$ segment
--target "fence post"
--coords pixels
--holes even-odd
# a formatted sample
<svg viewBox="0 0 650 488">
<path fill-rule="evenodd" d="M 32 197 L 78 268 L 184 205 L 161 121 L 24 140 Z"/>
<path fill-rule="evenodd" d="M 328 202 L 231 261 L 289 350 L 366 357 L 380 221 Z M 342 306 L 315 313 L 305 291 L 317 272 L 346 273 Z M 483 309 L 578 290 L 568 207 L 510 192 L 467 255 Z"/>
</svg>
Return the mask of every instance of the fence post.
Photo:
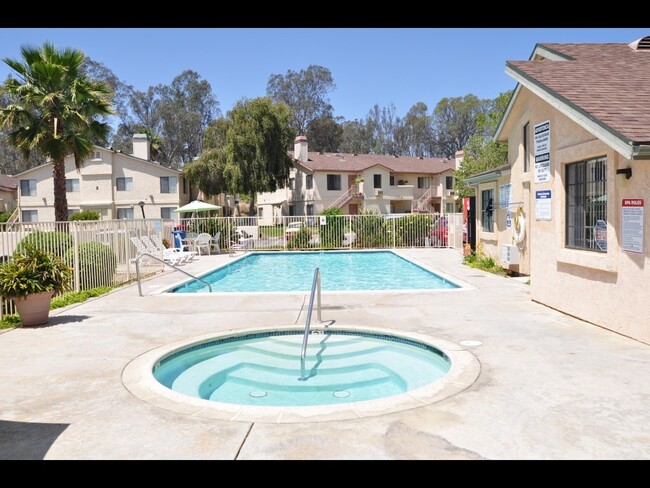
<svg viewBox="0 0 650 488">
<path fill-rule="evenodd" d="M 80 289 L 80 278 L 79 255 L 79 243 L 80 239 L 79 232 L 79 226 L 76 222 L 72 223 L 69 224 L 74 225 L 74 230 L 73 234 L 74 238 L 73 266 L 74 282 L 74 291 L 79 293 Z"/>
</svg>

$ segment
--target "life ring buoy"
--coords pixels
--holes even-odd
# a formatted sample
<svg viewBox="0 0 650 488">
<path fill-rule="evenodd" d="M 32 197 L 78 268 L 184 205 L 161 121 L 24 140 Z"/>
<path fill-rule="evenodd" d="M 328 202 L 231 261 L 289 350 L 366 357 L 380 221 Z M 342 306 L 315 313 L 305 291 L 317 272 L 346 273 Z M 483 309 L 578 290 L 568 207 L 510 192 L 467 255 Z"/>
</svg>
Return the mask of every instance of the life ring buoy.
<svg viewBox="0 0 650 488">
<path fill-rule="evenodd" d="M 514 221 L 513 232 L 513 237 L 516 243 L 521 243 L 525 238 L 525 227 L 526 221 L 521 207 L 517 209 Z"/>
</svg>

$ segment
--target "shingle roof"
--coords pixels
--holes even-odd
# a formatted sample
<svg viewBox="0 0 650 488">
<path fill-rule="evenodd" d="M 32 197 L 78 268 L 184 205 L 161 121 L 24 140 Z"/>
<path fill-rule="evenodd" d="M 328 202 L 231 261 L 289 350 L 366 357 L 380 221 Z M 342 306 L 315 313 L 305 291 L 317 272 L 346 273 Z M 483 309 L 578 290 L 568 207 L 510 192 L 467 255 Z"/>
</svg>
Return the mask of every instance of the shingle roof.
<svg viewBox="0 0 650 488">
<path fill-rule="evenodd" d="M 311 171 L 326 171 L 359 172 L 374 166 L 380 165 L 395 173 L 413 173 L 438 174 L 450 169 L 455 170 L 455 160 L 440 158 L 397 157 L 385 155 L 376 155 L 362 154 L 356 155 L 348 153 L 330 153 L 308 152 L 308 161 L 298 161 L 299 164 Z"/>
<path fill-rule="evenodd" d="M 5 191 L 12 191 L 16 189 L 17 187 L 17 180 L 13 177 L 9 175 L 0 174 L 0 189 L 4 190 Z"/>
<path fill-rule="evenodd" d="M 583 111 L 590 117 L 598 121 L 630 141 L 643 144 L 650 142 L 650 50 L 635 50 L 624 43 L 566 44 L 547 43 L 539 45 L 570 59 L 563 61 L 507 61 L 508 66 L 525 77 L 531 79 Z"/>
</svg>

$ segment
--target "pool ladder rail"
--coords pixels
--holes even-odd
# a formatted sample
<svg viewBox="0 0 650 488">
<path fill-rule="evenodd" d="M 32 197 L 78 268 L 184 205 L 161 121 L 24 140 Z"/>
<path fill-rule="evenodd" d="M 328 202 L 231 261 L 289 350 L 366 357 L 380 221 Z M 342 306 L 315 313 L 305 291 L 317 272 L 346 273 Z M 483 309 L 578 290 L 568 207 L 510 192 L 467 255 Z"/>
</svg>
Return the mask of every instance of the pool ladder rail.
<svg viewBox="0 0 650 488">
<path fill-rule="evenodd" d="M 181 272 L 186 275 L 204 284 L 208 287 L 210 293 L 212 293 L 212 289 L 210 284 L 202 279 L 161 259 L 149 253 L 141 253 L 135 260 L 136 274 L 137 284 L 138 288 L 139 296 L 142 297 L 141 279 L 139 267 L 139 262 L 141 258 L 145 256 L 151 258 L 164 264 L 176 270 Z"/>
<path fill-rule="evenodd" d="M 315 297 L 317 301 L 317 322 L 322 322 L 321 309 L 321 276 L 319 267 L 316 267 L 314 271 L 313 279 L 307 312 L 306 322 L 302 344 L 300 360 L 301 362 L 301 378 L 305 380 L 305 360 L 310 329 L 314 301 Z"/>
</svg>

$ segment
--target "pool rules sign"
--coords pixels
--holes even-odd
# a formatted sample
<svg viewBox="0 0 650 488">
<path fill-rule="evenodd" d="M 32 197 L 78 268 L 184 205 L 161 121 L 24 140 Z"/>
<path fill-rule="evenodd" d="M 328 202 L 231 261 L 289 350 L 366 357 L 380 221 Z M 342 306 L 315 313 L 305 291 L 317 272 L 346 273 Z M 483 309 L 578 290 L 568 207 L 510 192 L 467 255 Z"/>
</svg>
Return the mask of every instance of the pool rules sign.
<svg viewBox="0 0 650 488">
<path fill-rule="evenodd" d="M 643 253 L 644 217 L 644 199 L 626 198 L 622 200 L 621 240 L 621 247 L 622 251 L 634 253 Z"/>
<path fill-rule="evenodd" d="M 535 160 L 534 167 L 534 179 L 535 183 L 541 183 L 550 181 L 550 149 L 551 145 L 550 136 L 550 121 L 547 120 L 534 126 L 534 156 Z"/>
</svg>

